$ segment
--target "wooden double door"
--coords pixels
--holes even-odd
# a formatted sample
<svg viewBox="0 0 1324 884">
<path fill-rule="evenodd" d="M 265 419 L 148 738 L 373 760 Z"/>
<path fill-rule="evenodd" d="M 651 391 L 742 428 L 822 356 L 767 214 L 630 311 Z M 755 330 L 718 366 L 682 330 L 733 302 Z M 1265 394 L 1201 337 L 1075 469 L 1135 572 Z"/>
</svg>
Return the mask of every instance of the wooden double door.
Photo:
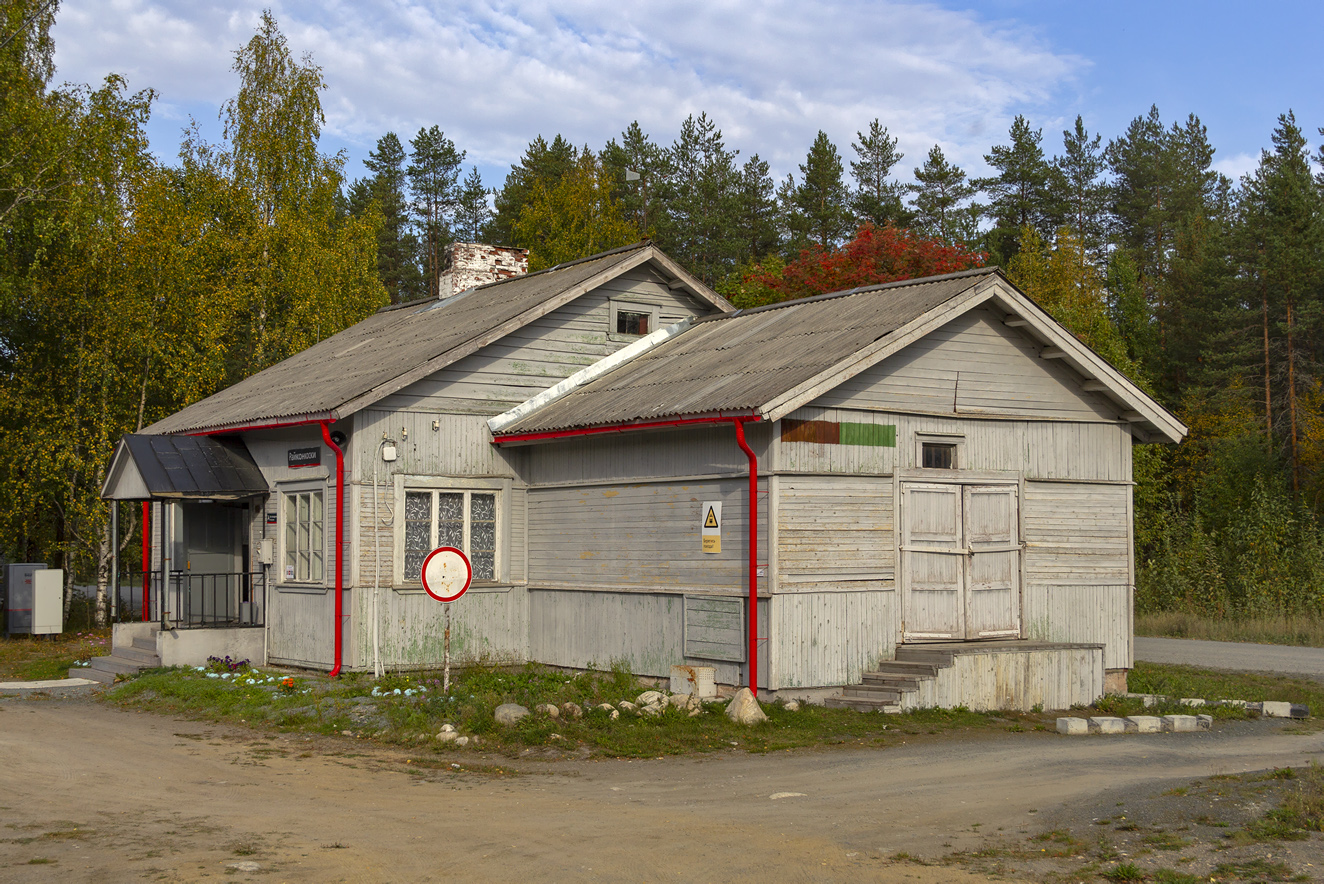
<svg viewBox="0 0 1324 884">
<path fill-rule="evenodd" d="M 975 484 L 902 482 L 900 569 L 902 588 L 903 641 L 955 641 L 1020 637 L 1021 627 L 1021 548 L 1018 487 L 1013 484 Z"/>
</svg>

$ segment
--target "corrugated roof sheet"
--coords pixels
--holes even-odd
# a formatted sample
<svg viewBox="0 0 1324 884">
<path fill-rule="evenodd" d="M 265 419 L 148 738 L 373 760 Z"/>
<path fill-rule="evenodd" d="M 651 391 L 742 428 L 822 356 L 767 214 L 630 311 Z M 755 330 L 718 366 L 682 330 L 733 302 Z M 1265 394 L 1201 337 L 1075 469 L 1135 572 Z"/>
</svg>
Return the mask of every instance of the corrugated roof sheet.
<svg viewBox="0 0 1324 884">
<path fill-rule="evenodd" d="M 125 436 L 123 441 L 147 488 L 154 498 L 203 499 L 240 499 L 267 493 L 270 487 L 244 444 L 235 437 L 181 436 L 135 434 Z"/>
<path fill-rule="evenodd" d="M 502 430 L 497 437 L 716 413 L 754 410 L 997 273 L 992 268 L 921 281 L 872 287 L 699 320 L 689 330 Z"/>
<path fill-rule="evenodd" d="M 442 301 L 430 300 L 386 309 L 297 354 L 144 429 L 149 433 L 174 433 L 288 419 L 326 416 L 358 397 L 452 351 L 456 351 L 494 329 L 534 309 L 614 266 L 628 261 L 649 244 L 642 243 L 571 264 L 478 287 Z"/>
</svg>

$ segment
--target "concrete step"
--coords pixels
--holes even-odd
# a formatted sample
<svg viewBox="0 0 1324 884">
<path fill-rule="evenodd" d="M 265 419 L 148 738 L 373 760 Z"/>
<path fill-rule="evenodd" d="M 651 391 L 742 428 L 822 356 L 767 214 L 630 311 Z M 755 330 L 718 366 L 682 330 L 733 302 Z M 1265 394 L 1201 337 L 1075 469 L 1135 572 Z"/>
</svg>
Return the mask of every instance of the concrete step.
<svg viewBox="0 0 1324 884">
<path fill-rule="evenodd" d="M 863 685 L 865 686 L 848 686 L 842 689 L 843 696 L 855 699 L 864 699 L 882 703 L 898 703 L 901 698 L 901 691 L 881 686 Z"/>
<path fill-rule="evenodd" d="M 156 636 L 154 635 L 148 638 L 138 637 L 134 637 L 131 647 L 148 652 L 155 655 L 157 650 Z"/>
<path fill-rule="evenodd" d="M 895 657 L 896 661 L 922 663 L 933 665 L 939 668 L 947 668 L 953 665 L 953 654 L 949 651 L 945 651 L 937 649 L 927 649 L 922 646 L 908 645 L 897 646 Z"/>
<path fill-rule="evenodd" d="M 936 677 L 941 667 L 933 663 L 900 660 L 878 662 L 875 671 L 863 674 L 866 679 L 871 675 L 894 676 L 901 676 L 915 678 Z"/>
<path fill-rule="evenodd" d="M 848 697 L 841 697 L 837 698 L 828 698 L 824 704 L 829 708 L 845 708 L 865 712 L 879 712 L 894 714 L 901 712 L 901 707 L 896 703 L 881 702 L 868 699 Z"/>
<path fill-rule="evenodd" d="M 160 659 L 154 648 L 145 649 L 135 644 L 127 647 L 118 647 L 113 649 L 112 656 L 139 664 L 144 668 L 160 667 Z"/>
<path fill-rule="evenodd" d="M 108 684 L 113 684 L 115 679 L 115 673 L 101 670 L 93 669 L 89 667 L 71 667 L 68 672 L 68 678 L 81 678 Z"/>
<path fill-rule="evenodd" d="M 909 677 L 901 675 L 891 675 L 876 673 L 863 673 L 862 678 L 863 686 L 871 686 L 900 691 L 918 691 L 922 682 L 933 680 L 934 676 L 914 677 Z"/>
<path fill-rule="evenodd" d="M 91 658 L 89 669 L 116 674 L 134 674 L 144 667 L 141 663 L 111 654 L 111 656 L 97 657 Z"/>
</svg>

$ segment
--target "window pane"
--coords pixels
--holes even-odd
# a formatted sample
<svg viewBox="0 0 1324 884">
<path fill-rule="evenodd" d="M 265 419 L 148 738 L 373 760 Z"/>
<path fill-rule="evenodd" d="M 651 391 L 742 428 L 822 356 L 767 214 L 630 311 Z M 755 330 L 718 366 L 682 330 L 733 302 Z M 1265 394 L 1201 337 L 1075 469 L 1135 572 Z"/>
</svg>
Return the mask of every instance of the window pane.
<svg viewBox="0 0 1324 884">
<path fill-rule="evenodd" d="M 621 310 L 617 311 L 617 325 L 616 330 L 617 334 L 638 335 L 645 335 L 649 333 L 649 321 L 651 317 L 649 313 Z"/>
<path fill-rule="evenodd" d="M 410 552 L 406 551 L 404 559 L 404 579 L 409 580 L 417 580 L 421 579 L 421 569 L 427 553 L 423 552 Z"/>
<path fill-rule="evenodd" d="M 922 446 L 922 467 L 932 469 L 952 469 L 954 465 L 955 444 L 931 443 L 924 442 Z"/>
<path fill-rule="evenodd" d="M 309 495 L 311 504 L 311 520 L 321 524 L 323 517 L 323 494 L 320 492 L 315 492 Z"/>
<path fill-rule="evenodd" d="M 426 522 L 407 522 L 405 526 L 405 550 L 410 551 L 427 551 L 431 549 L 430 534 L 430 525 Z"/>
<path fill-rule="evenodd" d="M 471 499 L 471 520 L 476 521 L 495 521 L 495 494 L 480 494 L 474 493 Z"/>
<path fill-rule="evenodd" d="M 303 581 L 308 580 L 310 570 L 309 553 L 306 551 L 300 551 L 298 555 L 298 564 L 296 570 L 296 579 Z"/>
<path fill-rule="evenodd" d="M 461 521 L 463 517 L 463 493 L 438 493 L 439 520 L 454 521 Z"/>
<path fill-rule="evenodd" d="M 431 493 L 408 492 L 406 496 L 405 517 L 407 521 L 417 521 L 421 520 L 431 522 Z"/>
<path fill-rule="evenodd" d="M 481 550 L 495 550 L 495 523 L 474 521 L 471 526 L 471 548 L 475 554 Z"/>
<path fill-rule="evenodd" d="M 320 582 L 324 579 L 323 562 L 323 553 L 319 550 L 313 552 L 311 556 L 311 581 Z"/>
<path fill-rule="evenodd" d="M 463 549 L 464 494 L 460 493 L 437 493 L 438 517 L 437 528 L 438 546 L 449 546 Z"/>
<path fill-rule="evenodd" d="M 459 522 L 446 522 L 438 524 L 438 547 L 447 546 L 459 549 L 463 547 L 463 524 Z"/>
<path fill-rule="evenodd" d="M 495 556 L 493 552 L 475 552 L 471 558 L 474 579 L 489 580 L 495 580 Z"/>
</svg>

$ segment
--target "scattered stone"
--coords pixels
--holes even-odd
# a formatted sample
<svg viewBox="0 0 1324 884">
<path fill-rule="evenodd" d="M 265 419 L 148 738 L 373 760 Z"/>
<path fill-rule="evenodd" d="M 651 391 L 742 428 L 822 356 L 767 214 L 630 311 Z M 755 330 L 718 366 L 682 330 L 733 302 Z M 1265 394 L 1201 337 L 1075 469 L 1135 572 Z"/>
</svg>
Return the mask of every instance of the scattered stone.
<svg viewBox="0 0 1324 884">
<path fill-rule="evenodd" d="M 1072 717 L 1061 717 L 1056 720 L 1056 727 L 1058 734 L 1075 735 L 1085 734 L 1089 732 L 1088 721 L 1082 718 Z"/>
<path fill-rule="evenodd" d="M 544 703 L 535 707 L 535 712 L 553 719 L 559 718 L 560 714 L 560 710 L 558 706 L 548 703 Z"/>
<path fill-rule="evenodd" d="M 341 735 L 350 737 L 354 736 L 354 732 L 349 730 L 342 730 Z"/>
<path fill-rule="evenodd" d="M 800 704 L 798 700 L 792 699 L 782 702 L 783 709 L 788 712 L 798 712 L 800 709 Z"/>
<path fill-rule="evenodd" d="M 662 705 L 654 704 L 650 704 L 640 708 L 641 713 L 650 717 L 655 717 L 662 714 L 664 708 Z"/>
<path fill-rule="evenodd" d="M 1197 728 L 1205 730 L 1208 730 L 1212 729 L 1213 717 L 1212 715 L 1204 714 L 1196 715 L 1197 721 Z"/>
<path fill-rule="evenodd" d="M 1143 705 L 1147 708 L 1158 704 L 1163 699 L 1155 695 L 1143 695 Z"/>
<path fill-rule="evenodd" d="M 444 733 L 448 733 L 455 732 L 456 728 L 452 724 L 446 723 L 441 726 L 440 731 Z"/>
<path fill-rule="evenodd" d="M 451 742 L 457 740 L 460 735 L 453 730 L 447 731 L 444 729 L 436 735 L 436 740 L 443 742 Z"/>
<path fill-rule="evenodd" d="M 1206 705 L 1206 700 L 1199 698 L 1180 698 L 1180 704 L 1190 707 L 1198 707 Z"/>
<path fill-rule="evenodd" d="M 561 715 L 568 720 L 576 720 L 581 719 L 583 715 L 583 711 L 582 707 L 575 703 L 571 702 L 565 702 L 560 707 Z"/>
<path fill-rule="evenodd" d="M 461 747 L 467 746 L 470 742 L 470 738 L 466 736 L 457 736 L 454 741 L 455 745 Z"/>
<path fill-rule="evenodd" d="M 612 720 L 617 720 L 619 717 L 619 711 L 610 704 L 606 703 L 602 703 L 593 708 L 597 711 L 607 713 Z"/>
<path fill-rule="evenodd" d="M 1296 719 L 1304 719 L 1310 717 L 1309 707 L 1301 704 L 1292 704 L 1290 714 L 1291 718 Z"/>
<path fill-rule="evenodd" d="M 676 694 L 669 697 L 667 702 L 673 707 L 688 710 L 700 709 L 702 704 L 699 696 L 688 694 Z"/>
<path fill-rule="evenodd" d="M 770 800 L 777 800 L 794 797 L 806 797 L 806 793 L 794 792 L 779 792 L 769 795 Z"/>
<path fill-rule="evenodd" d="M 1291 717 L 1291 703 L 1282 701 L 1265 701 L 1262 705 L 1262 715 L 1266 717 L 1281 718 L 1286 718 Z"/>
<path fill-rule="evenodd" d="M 1125 720 L 1119 717 L 1105 716 L 1096 716 L 1088 719 L 1088 729 L 1090 733 L 1107 734 L 1121 734 L 1125 732 Z"/>
<path fill-rule="evenodd" d="M 248 872 L 259 872 L 261 868 L 259 863 L 252 861 L 237 861 L 226 864 L 226 868 L 237 871 Z"/>
<path fill-rule="evenodd" d="M 662 693 L 655 690 L 643 692 L 637 697 L 635 702 L 640 706 L 660 705 L 666 703 L 666 696 Z"/>
<path fill-rule="evenodd" d="M 494 713 L 494 717 L 497 723 L 506 726 L 512 725 L 530 714 L 530 710 L 520 704 L 508 703 L 497 707 Z"/>
<path fill-rule="evenodd" d="M 751 725 L 766 722 L 767 718 L 750 689 L 746 687 L 739 690 L 728 704 L 725 711 L 728 718 L 735 722 L 746 725 Z"/>
<path fill-rule="evenodd" d="M 1161 733 L 1163 729 L 1161 719 L 1156 716 L 1149 716 L 1139 715 L 1137 716 L 1131 716 L 1126 719 L 1126 731 L 1129 733 L 1138 733 L 1142 734 L 1157 733 Z"/>
<path fill-rule="evenodd" d="M 626 701 L 621 701 L 617 704 L 617 708 L 621 711 L 635 714 L 639 714 L 639 707 L 633 703 Z"/>
<path fill-rule="evenodd" d="M 1197 724 L 1196 717 L 1191 715 L 1167 715 L 1162 717 L 1162 723 L 1164 732 L 1173 733 L 1192 732 L 1197 730 Z"/>
<path fill-rule="evenodd" d="M 562 735 L 555 733 L 551 733 L 548 738 L 549 740 L 558 741 L 563 739 Z"/>
</svg>

